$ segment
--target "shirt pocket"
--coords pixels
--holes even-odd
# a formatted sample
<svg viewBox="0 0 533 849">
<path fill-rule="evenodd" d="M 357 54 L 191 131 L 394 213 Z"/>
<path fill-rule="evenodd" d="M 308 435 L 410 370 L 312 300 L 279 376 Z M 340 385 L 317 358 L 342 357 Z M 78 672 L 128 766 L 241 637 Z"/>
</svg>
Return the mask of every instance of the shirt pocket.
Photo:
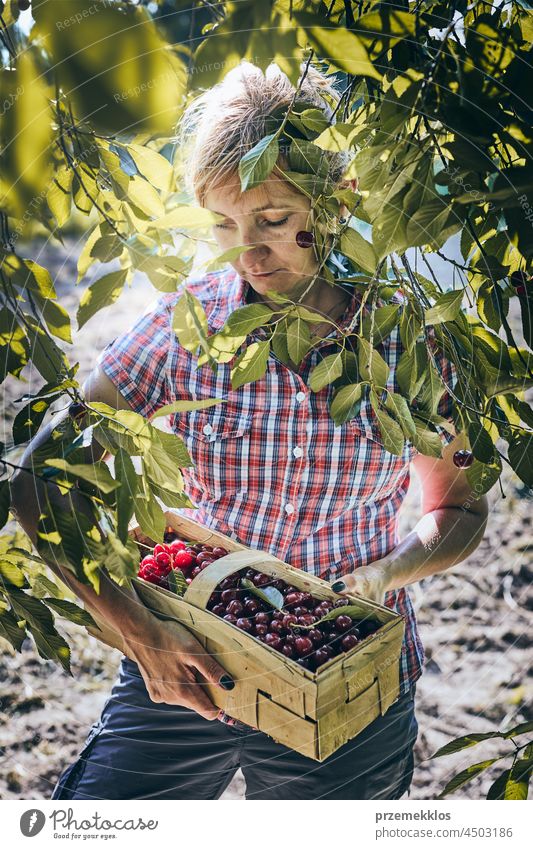
<svg viewBox="0 0 533 849">
<path fill-rule="evenodd" d="M 373 410 L 362 408 L 361 412 L 348 422 L 348 438 L 353 441 L 353 451 L 354 463 L 352 477 L 351 502 L 355 504 L 367 503 L 391 497 L 401 485 L 407 472 L 413 451 L 410 441 L 405 441 L 402 455 L 395 455 L 385 449 L 381 430 Z"/>
<path fill-rule="evenodd" d="M 224 410 L 221 404 L 221 408 L 193 411 L 176 416 L 174 420 L 174 430 L 184 440 L 194 465 L 187 470 L 186 476 L 202 491 L 203 497 L 209 500 L 218 501 L 232 494 L 240 493 L 245 487 L 246 478 L 243 473 L 248 464 L 251 421 L 251 415 L 244 413 L 231 413 Z"/>
</svg>

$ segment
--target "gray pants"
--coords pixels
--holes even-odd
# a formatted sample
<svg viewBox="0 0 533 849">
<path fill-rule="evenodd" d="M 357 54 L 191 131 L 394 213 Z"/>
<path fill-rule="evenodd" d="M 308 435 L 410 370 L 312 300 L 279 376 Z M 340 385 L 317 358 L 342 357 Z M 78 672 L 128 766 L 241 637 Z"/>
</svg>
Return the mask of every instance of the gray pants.
<svg viewBox="0 0 533 849">
<path fill-rule="evenodd" d="M 398 799 L 409 789 L 413 771 L 413 749 L 418 729 L 414 711 L 414 687 L 353 740 L 347 743 L 322 763 L 315 762 L 273 741 L 270 737 L 241 723 L 235 726 L 207 720 L 187 708 L 151 702 L 137 664 L 123 657 L 118 679 L 98 721 L 93 725 L 77 760 L 62 773 L 52 795 L 53 799 L 66 800 L 119 799 L 219 799 L 240 767 L 246 779 L 246 799 Z"/>
</svg>

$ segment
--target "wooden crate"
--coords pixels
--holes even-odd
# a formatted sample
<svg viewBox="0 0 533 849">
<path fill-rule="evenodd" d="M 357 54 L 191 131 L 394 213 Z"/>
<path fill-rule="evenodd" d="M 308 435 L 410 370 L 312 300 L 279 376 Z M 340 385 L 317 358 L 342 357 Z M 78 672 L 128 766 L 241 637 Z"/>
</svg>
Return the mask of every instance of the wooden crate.
<svg viewBox="0 0 533 849">
<path fill-rule="evenodd" d="M 399 695 L 399 661 L 404 631 L 403 617 L 377 603 L 354 596 L 349 600 L 361 608 L 361 617 L 371 615 L 381 623 L 379 629 L 348 652 L 330 660 L 313 673 L 207 610 L 206 606 L 211 593 L 222 579 L 245 567 L 249 567 L 285 581 L 321 600 L 338 598 L 328 583 L 289 565 L 267 553 L 250 549 L 189 519 L 168 511 L 167 522 L 183 539 L 226 548 L 230 553 L 209 565 L 192 581 L 183 597 L 139 579 L 132 580 L 141 601 L 157 616 L 177 620 L 188 628 L 235 680 L 234 690 L 226 691 L 207 683 L 203 685 L 213 703 L 233 717 L 269 735 L 276 741 L 320 763 L 387 710 Z M 121 637 L 98 619 L 102 632 L 91 632 L 101 640 L 124 651 Z M 138 532 L 133 532 L 137 539 L 147 542 Z"/>
</svg>

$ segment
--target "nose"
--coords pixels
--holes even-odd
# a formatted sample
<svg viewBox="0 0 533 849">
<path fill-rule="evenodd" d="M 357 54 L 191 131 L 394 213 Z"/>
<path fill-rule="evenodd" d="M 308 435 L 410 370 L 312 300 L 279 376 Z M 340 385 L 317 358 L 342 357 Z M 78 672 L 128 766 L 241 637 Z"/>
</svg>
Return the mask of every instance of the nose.
<svg viewBox="0 0 533 849">
<path fill-rule="evenodd" d="M 261 263 L 270 253 L 270 249 L 266 243 L 261 240 L 261 234 L 259 234 L 256 228 L 247 228 L 244 224 L 240 231 L 240 245 L 252 245 L 250 249 L 240 254 L 240 260 L 244 269 L 251 271 Z"/>
</svg>

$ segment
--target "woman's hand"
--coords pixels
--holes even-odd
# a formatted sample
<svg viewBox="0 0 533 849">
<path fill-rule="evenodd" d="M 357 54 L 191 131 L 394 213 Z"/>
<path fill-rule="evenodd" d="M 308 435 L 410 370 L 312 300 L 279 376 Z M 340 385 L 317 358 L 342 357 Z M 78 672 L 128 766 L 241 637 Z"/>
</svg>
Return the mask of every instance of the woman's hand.
<svg viewBox="0 0 533 849">
<path fill-rule="evenodd" d="M 342 576 L 343 577 L 332 583 L 332 589 L 339 594 L 359 595 L 382 604 L 384 603 L 384 598 L 388 583 L 388 560 L 384 558 L 361 567 L 355 571 Z"/>
<path fill-rule="evenodd" d="M 153 702 L 184 706 L 195 711 L 208 720 L 216 719 L 220 709 L 212 703 L 200 683 L 206 681 L 225 690 L 233 689 L 234 683 L 223 667 L 208 653 L 204 650 L 200 642 L 180 623 L 160 620 L 148 613 L 141 627 L 137 629 L 134 637 L 126 633 L 122 634 L 126 654 L 138 664 L 150 698 Z"/>
</svg>

